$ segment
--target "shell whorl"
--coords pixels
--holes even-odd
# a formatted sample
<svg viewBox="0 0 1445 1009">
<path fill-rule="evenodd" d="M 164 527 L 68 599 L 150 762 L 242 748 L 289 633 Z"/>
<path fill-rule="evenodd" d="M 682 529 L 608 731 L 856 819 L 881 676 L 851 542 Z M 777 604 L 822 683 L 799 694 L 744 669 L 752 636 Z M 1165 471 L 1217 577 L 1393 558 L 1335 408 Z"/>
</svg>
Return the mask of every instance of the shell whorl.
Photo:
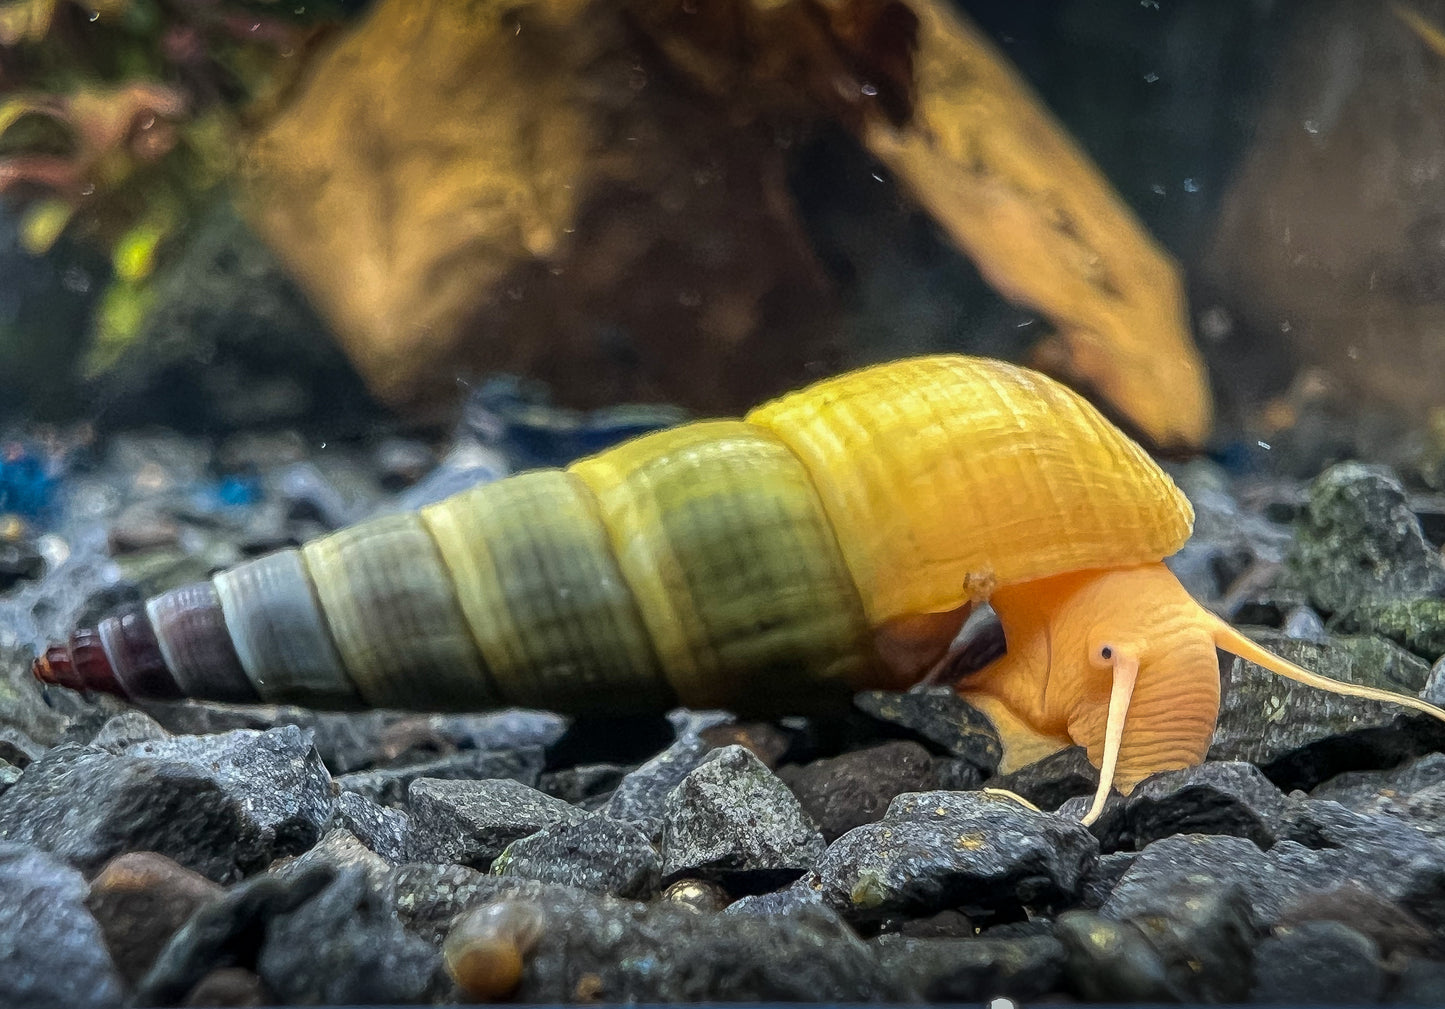
<svg viewBox="0 0 1445 1009">
<path fill-rule="evenodd" d="M 1186 540 L 1193 515 L 1181 493 L 1147 456 L 1077 395 L 1036 373 L 991 361 L 936 356 L 880 366 L 830 380 L 758 408 L 744 421 L 704 421 L 644 436 L 559 470 L 534 471 L 465 491 L 417 513 L 379 518 L 240 566 L 150 601 L 149 620 L 135 614 L 99 626 L 107 666 L 84 631 L 36 661 L 37 676 L 52 682 L 103 687 L 109 672 L 132 697 L 181 692 L 210 699 L 284 701 L 327 707 L 371 706 L 452 709 L 520 705 L 577 711 L 653 710 L 677 703 L 761 712 L 816 709 L 868 686 L 898 686 L 897 671 L 883 671 L 871 635 L 891 619 L 953 610 L 998 586 L 1078 569 L 1160 560 Z"/>
<path fill-rule="evenodd" d="M 1078 570 L 1154 562 L 1176 552 L 1190 536 L 1194 515 L 1188 500 L 1152 459 L 1078 394 L 1037 372 L 989 359 L 935 355 L 875 366 L 823 381 L 753 410 L 746 419 L 773 431 L 808 466 L 873 625 L 912 614 L 946 611 L 987 597 L 994 588 Z"/>
</svg>

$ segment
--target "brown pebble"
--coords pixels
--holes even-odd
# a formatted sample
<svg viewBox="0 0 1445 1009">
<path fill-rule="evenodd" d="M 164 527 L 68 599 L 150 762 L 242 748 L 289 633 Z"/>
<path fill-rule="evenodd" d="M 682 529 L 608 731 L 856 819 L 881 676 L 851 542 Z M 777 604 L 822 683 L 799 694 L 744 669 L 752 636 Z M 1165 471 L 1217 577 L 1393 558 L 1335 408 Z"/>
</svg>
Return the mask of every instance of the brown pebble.
<svg viewBox="0 0 1445 1009">
<path fill-rule="evenodd" d="M 105 865 L 91 883 L 87 904 L 101 928 L 112 957 L 122 976 L 133 985 L 145 974 L 169 939 L 200 907 L 218 898 L 224 892 L 222 886 L 154 851 L 122 854 Z"/>
<path fill-rule="evenodd" d="M 701 731 L 698 736 L 715 749 L 733 745 L 740 745 L 752 752 L 770 770 L 775 768 L 790 747 L 791 742 L 787 733 L 773 725 L 761 722 L 746 722 L 715 725 Z"/>
<path fill-rule="evenodd" d="M 237 967 L 227 967 L 214 969 L 192 988 L 180 1005 L 187 1007 L 255 1007 L 271 1005 L 275 1002 L 261 978 L 250 970 Z"/>
<path fill-rule="evenodd" d="M 502 900 L 478 908 L 464 915 L 449 932 L 442 948 L 444 962 L 453 980 L 466 995 L 479 1001 L 495 1001 L 507 998 L 515 991 L 520 982 L 526 958 L 541 937 L 545 924 L 545 915 L 536 905 L 520 900 Z"/>
</svg>

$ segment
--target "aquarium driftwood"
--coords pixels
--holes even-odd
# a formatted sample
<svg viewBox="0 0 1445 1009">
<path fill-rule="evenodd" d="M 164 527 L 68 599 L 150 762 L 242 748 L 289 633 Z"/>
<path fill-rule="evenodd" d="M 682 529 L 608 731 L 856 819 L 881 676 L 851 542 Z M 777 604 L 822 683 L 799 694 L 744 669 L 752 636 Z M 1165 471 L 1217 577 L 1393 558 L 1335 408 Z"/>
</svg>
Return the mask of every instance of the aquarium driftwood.
<svg viewBox="0 0 1445 1009">
<path fill-rule="evenodd" d="M 797 381 L 806 368 L 834 368 L 845 354 L 830 323 L 838 301 L 811 248 L 785 184 L 788 142 L 825 123 L 840 123 L 881 160 L 1001 294 L 1046 316 L 1058 336 L 1041 351 L 1041 362 L 1094 388 L 1117 412 L 1158 443 L 1198 444 L 1210 426 L 1210 404 L 1202 367 L 1189 335 L 1177 269 L 997 51 L 958 15 L 930 1 L 702 5 L 640 0 L 622 6 L 571 1 L 507 5 L 389 0 L 316 61 L 292 100 L 256 140 L 248 172 L 251 216 L 309 290 L 374 388 L 393 402 L 415 401 L 467 367 L 521 369 L 551 379 L 573 400 L 668 396 L 708 409 L 734 408 Z"/>
</svg>

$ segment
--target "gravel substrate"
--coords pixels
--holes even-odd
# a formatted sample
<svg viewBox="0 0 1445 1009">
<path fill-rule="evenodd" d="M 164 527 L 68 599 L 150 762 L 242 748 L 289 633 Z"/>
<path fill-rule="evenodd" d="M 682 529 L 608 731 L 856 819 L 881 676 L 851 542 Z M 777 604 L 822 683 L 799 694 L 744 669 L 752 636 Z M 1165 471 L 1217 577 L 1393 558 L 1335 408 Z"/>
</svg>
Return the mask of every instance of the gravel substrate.
<svg viewBox="0 0 1445 1009">
<path fill-rule="evenodd" d="M 453 924 L 470 910 L 502 903 L 537 927 L 519 946 L 518 1001 L 981 1001 L 1445 1002 L 1445 727 L 1382 704 L 1320 693 L 1226 658 L 1220 723 L 1206 764 L 1155 776 L 1110 803 L 1092 829 L 1078 823 L 1098 775 L 1075 749 L 1002 777 L 993 729 L 944 686 L 905 695 L 863 694 L 843 717 L 742 723 L 727 712 L 676 712 L 650 720 L 597 724 L 530 710 L 441 716 L 167 704 L 141 709 L 37 686 L 27 673 L 35 642 L 155 587 L 158 571 L 207 567 L 329 527 L 389 502 L 366 463 L 324 469 L 292 458 L 294 500 L 277 511 L 274 494 L 236 512 L 199 514 L 184 493 L 106 498 L 60 531 L 66 545 L 0 596 L 0 908 L 0 1006 L 449 1003 L 463 998 L 441 952 Z M 1308 486 L 1236 485 L 1205 465 L 1177 472 L 1200 511 L 1199 536 L 1174 563 L 1192 591 L 1283 654 L 1328 675 L 1445 700 L 1444 564 L 1418 519 L 1419 505 L 1388 472 L 1346 464 Z M 96 473 L 94 487 L 123 485 L 163 450 L 141 441 Z M 1025 796 L 1037 809 L 982 789 L 997 786 Z"/>
</svg>

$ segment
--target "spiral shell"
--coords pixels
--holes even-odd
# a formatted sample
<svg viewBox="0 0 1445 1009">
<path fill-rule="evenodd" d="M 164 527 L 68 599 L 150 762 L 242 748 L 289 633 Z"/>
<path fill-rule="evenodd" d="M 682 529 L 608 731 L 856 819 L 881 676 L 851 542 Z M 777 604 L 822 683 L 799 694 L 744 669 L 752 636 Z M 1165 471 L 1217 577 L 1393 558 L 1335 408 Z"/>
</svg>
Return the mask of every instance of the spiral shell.
<svg viewBox="0 0 1445 1009">
<path fill-rule="evenodd" d="M 647 435 L 559 470 L 540 470 L 470 489 L 414 514 L 385 516 L 253 561 L 151 600 L 144 611 L 110 618 L 36 660 L 41 679 L 129 694 L 295 702 L 321 707 L 378 706 L 440 710 L 519 705 L 588 712 L 654 710 L 678 703 L 764 713 L 821 709 L 863 688 L 904 686 L 924 670 L 880 650 L 880 639 L 902 620 L 932 648 L 950 639 L 965 606 L 1004 586 L 1072 571 L 1158 561 L 1184 544 L 1193 512 L 1167 475 L 1083 399 L 1043 375 L 992 360 L 938 356 L 879 365 L 817 384 L 754 410 L 745 420 L 702 421 Z"/>
</svg>

